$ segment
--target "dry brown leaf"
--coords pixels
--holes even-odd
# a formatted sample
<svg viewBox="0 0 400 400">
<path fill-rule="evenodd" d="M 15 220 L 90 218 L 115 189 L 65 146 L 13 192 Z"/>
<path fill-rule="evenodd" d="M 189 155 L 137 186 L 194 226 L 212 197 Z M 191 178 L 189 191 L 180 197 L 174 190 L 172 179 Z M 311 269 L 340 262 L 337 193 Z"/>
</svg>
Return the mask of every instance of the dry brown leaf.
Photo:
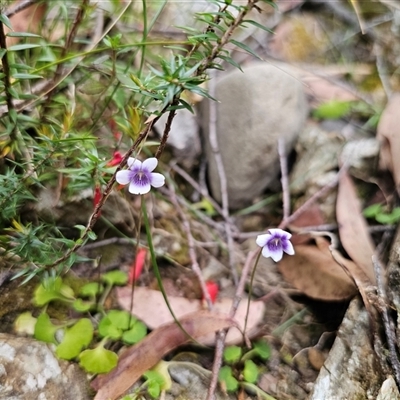
<svg viewBox="0 0 400 400">
<path fill-rule="evenodd" d="M 400 116 L 399 112 L 400 108 L 400 93 L 394 93 L 391 97 L 380 119 L 377 129 L 377 137 L 381 144 L 381 148 L 379 164 L 381 169 L 388 170 L 392 172 L 398 193 L 400 193 L 400 156 L 399 158 L 400 150 Z"/>
<path fill-rule="evenodd" d="M 295 246 L 295 256 L 284 257 L 278 265 L 279 270 L 287 281 L 296 288 L 310 297 L 322 300 L 333 301 L 348 299 L 356 294 L 357 290 L 353 280 L 349 276 L 337 262 L 333 258 L 329 248 L 330 244 L 324 237 L 315 237 L 316 246 L 312 245 L 301 245 Z"/>
<path fill-rule="evenodd" d="M 347 172 L 343 172 L 339 178 L 339 182 L 336 211 L 339 233 L 342 245 L 348 254 L 355 263 L 369 279 L 370 283 L 375 284 L 375 277 L 372 260 L 372 257 L 375 251 L 373 242 L 369 234 L 367 224 L 362 214 L 361 206 L 356 191 L 354 184 Z"/>
<path fill-rule="evenodd" d="M 177 347 L 187 342 L 188 338 L 184 332 L 174 322 L 163 326 L 153 331 L 140 342 L 126 350 L 120 357 L 117 367 L 107 374 L 98 376 L 90 385 L 98 392 L 93 400 L 115 400 L 124 393 L 142 376 L 144 372 L 151 368 L 161 360 L 163 356 Z M 188 315 L 180 320 L 183 328 L 195 339 L 222 329 L 235 326 L 235 322 L 229 317 L 207 311 L 200 311 Z"/>
<path fill-rule="evenodd" d="M 173 318 L 160 291 L 154 290 L 144 287 L 135 287 L 134 298 L 134 304 L 131 311 L 134 316 L 141 320 L 151 329 L 155 329 L 164 324 L 173 322 Z M 168 300 L 175 315 L 179 319 L 190 313 L 203 309 L 203 302 L 200 300 L 190 300 L 184 297 L 168 296 Z M 259 332 L 258 328 L 263 320 L 265 309 L 264 303 L 257 301 L 251 301 L 246 328 L 246 335 L 251 338 Z M 247 312 L 247 301 L 245 298 L 240 304 L 234 317 L 240 329 L 231 329 L 226 338 L 226 344 L 236 344 L 241 342 L 243 337 L 242 332 Z M 131 304 L 131 299 L 132 291 L 130 287 L 121 287 L 116 289 L 118 301 L 122 308 L 129 311 Z M 225 315 L 229 314 L 232 302 L 232 299 L 226 298 L 219 299 L 214 305 L 213 312 Z M 201 344 L 212 345 L 215 340 L 215 335 L 211 334 L 204 337 L 198 337 L 197 339 Z"/>
</svg>

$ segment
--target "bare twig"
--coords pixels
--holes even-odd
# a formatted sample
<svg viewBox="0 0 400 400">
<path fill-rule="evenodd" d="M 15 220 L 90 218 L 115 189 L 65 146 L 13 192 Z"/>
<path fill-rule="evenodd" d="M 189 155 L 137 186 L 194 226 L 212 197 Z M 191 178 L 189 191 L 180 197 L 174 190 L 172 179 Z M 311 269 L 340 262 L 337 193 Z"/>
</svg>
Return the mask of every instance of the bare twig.
<svg viewBox="0 0 400 400">
<path fill-rule="evenodd" d="M 213 152 L 217 168 L 220 184 L 222 208 L 222 214 L 226 222 L 230 219 L 229 210 L 229 204 L 227 184 L 227 180 L 218 141 L 217 132 L 217 103 L 213 101 L 210 101 L 209 106 L 209 139 L 211 148 Z M 227 238 L 229 257 L 229 263 L 232 275 L 235 285 L 238 285 L 238 275 L 235 267 L 234 244 L 230 224 L 225 223 L 225 231 Z M 210 71 L 210 83 L 209 92 L 211 97 L 215 97 L 215 78 L 214 73 Z"/>
<path fill-rule="evenodd" d="M 325 186 L 317 192 L 312 196 L 292 214 L 285 220 L 280 223 L 278 227 L 281 229 L 283 229 L 293 222 L 317 200 L 322 197 L 338 184 L 339 178 L 342 173 L 347 169 L 346 164 L 340 168 L 334 180 Z"/>
<path fill-rule="evenodd" d="M 392 91 L 390 83 L 389 75 L 385 61 L 385 56 L 383 50 L 381 46 L 378 42 L 375 42 L 373 47 L 373 51 L 375 55 L 376 59 L 376 65 L 379 78 L 381 82 L 387 98 L 390 98 Z"/>
<path fill-rule="evenodd" d="M 191 230 L 190 223 L 187 217 L 180 206 L 176 196 L 175 189 L 173 183 L 170 183 L 169 185 L 171 197 L 170 198 L 172 202 L 175 206 L 178 213 L 182 221 L 183 228 L 186 233 L 188 244 L 189 255 L 191 260 L 191 266 L 192 270 L 196 275 L 203 293 L 203 297 L 206 301 L 208 309 L 212 310 L 213 306 L 210 295 L 208 291 L 198 263 L 197 258 L 195 247 L 195 242 Z"/>
<path fill-rule="evenodd" d="M 174 118 L 176 114 L 176 110 L 171 110 L 168 115 L 167 122 L 166 122 L 162 138 L 161 139 L 160 143 L 155 156 L 158 160 L 161 155 L 166 145 L 168 139 L 172 124 Z M 174 99 L 171 105 L 177 105 L 178 103 L 177 98 L 174 98 Z"/>
<path fill-rule="evenodd" d="M 217 332 L 216 347 L 214 355 L 214 360 L 212 370 L 212 376 L 210 384 L 208 390 L 206 400 L 215 400 L 215 392 L 218 382 L 218 376 L 220 368 L 222 363 L 222 359 L 225 341 L 229 329 L 228 329 Z M 234 317 L 241 301 L 248 275 L 259 250 L 254 250 L 248 254 L 243 268 L 241 277 L 236 289 L 236 291 L 229 314 L 230 319 Z"/>
<path fill-rule="evenodd" d="M 4 15 L 8 17 L 9 18 L 21 11 L 31 6 L 31 5 L 39 3 L 39 1 L 37 0 L 21 0 L 21 1 L 17 3 L 14 7 L 11 7 L 5 11 Z"/>
<path fill-rule="evenodd" d="M 285 147 L 285 143 L 283 138 L 279 138 L 278 143 L 278 150 L 280 163 L 281 173 L 281 181 L 283 196 L 283 221 L 287 220 L 290 215 L 290 198 L 289 183 L 288 174 L 287 157 Z"/>
<path fill-rule="evenodd" d="M 196 191 L 200 193 L 203 197 L 207 199 L 216 211 L 223 217 L 223 213 L 222 209 L 216 201 L 211 197 L 206 189 L 202 187 L 184 170 L 174 163 L 175 164 L 170 165 L 170 167 L 189 183 Z"/>
<path fill-rule="evenodd" d="M 197 72 L 197 75 L 200 75 L 205 72 L 213 61 L 218 55 L 231 38 L 231 36 L 234 31 L 242 22 L 245 17 L 255 6 L 258 0 L 248 0 L 246 6 L 242 7 L 235 19 L 225 32 L 222 37 L 218 40 L 216 45 L 213 48 L 210 54 L 202 63 Z"/>
</svg>

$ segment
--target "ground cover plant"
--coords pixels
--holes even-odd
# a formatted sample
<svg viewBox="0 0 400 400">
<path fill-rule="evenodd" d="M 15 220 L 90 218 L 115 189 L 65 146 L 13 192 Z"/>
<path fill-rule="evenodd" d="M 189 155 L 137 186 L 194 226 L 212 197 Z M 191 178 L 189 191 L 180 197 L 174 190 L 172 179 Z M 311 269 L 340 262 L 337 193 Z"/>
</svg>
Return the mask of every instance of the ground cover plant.
<svg viewBox="0 0 400 400">
<path fill-rule="evenodd" d="M 292 33 L 280 35 L 284 23 L 273 26 L 262 19 L 297 10 L 338 10 L 308 2 L 294 1 L 292 5 L 266 0 L 231 1 L 213 0 L 199 11 L 192 11 L 193 24 L 175 24 L 172 31 L 161 29 L 170 2 L 25 1 L 0 4 L 0 57 L 2 62 L 0 104 L 0 219 L 1 285 L 31 288 L 32 309 L 19 309 L 13 319 L 15 330 L 52 345 L 58 358 L 78 363 L 89 376 L 95 399 L 134 399 L 171 397 L 180 375 L 172 371 L 183 368 L 203 377 L 207 384 L 200 392 L 207 398 L 305 398 L 312 395 L 311 384 L 323 366 L 350 299 L 361 297 L 373 325 L 376 356 L 383 371 L 400 383 L 395 332 L 381 298 L 397 311 L 396 289 L 381 280 L 399 215 L 396 205 L 400 172 L 396 155 L 398 144 L 394 114 L 380 97 L 382 88 L 388 96 L 398 88 L 398 74 L 391 56 L 382 67 L 383 33 L 372 27 L 379 12 L 362 8 L 357 2 L 341 4 L 351 17 L 326 22 L 325 28 L 334 33 L 338 25 L 368 32 L 357 43 L 351 34 L 345 41 L 361 55 L 331 48 L 321 32 L 311 42 L 306 20 L 297 25 L 295 11 L 286 28 Z M 289 40 L 295 36 L 310 44 L 300 58 L 319 57 L 313 46 L 323 46 L 327 60 L 368 60 L 338 73 L 344 81 L 361 87 L 335 91 L 332 99 L 317 100 L 316 93 L 334 92 L 332 88 L 314 86 L 307 73 L 298 75 L 318 104 L 311 102 L 311 154 L 333 154 L 332 160 L 301 169 L 301 163 L 312 158 L 302 137 L 290 155 L 282 137 L 277 140 L 275 151 L 281 178 L 279 189 L 272 187 L 241 209 L 231 210 L 221 151 L 216 132 L 216 71 L 242 69 L 249 59 L 263 60 L 263 35 L 276 35 L 274 51 L 289 64 L 299 51 Z M 198 113 L 199 103 L 208 105 L 210 125 L 208 140 L 217 160 L 221 197 L 220 204 L 209 194 L 201 161 L 186 167 L 184 158 L 178 162 L 169 144 L 179 112 Z M 381 1 L 386 17 L 396 38 L 395 10 Z M 372 45 L 377 53 L 376 70 L 371 71 L 367 54 Z M 331 132 L 315 133 L 316 126 L 329 128 L 332 123 L 340 144 Z M 372 151 L 355 156 L 355 148 L 369 149 L 361 140 L 370 140 Z M 373 388 L 377 394 L 383 375 L 376 373 Z M 374 154 L 375 130 L 382 146 Z M 378 160 L 380 169 L 372 162 L 361 164 L 364 158 Z M 287 46 L 278 45 L 282 37 L 288 39 Z M 322 173 L 314 181 L 309 171 Z M 330 147 L 320 142 L 326 136 Z"/>
</svg>

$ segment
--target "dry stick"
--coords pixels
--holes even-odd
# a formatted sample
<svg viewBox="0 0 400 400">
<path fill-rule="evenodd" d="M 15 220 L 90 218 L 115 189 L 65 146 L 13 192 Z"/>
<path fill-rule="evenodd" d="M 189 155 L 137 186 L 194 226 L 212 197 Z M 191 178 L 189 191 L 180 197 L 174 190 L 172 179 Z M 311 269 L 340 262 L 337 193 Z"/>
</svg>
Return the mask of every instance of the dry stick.
<svg viewBox="0 0 400 400">
<path fill-rule="evenodd" d="M 170 198 L 172 202 L 175 206 L 182 221 L 183 227 L 186 233 L 187 237 L 189 254 L 191 261 L 192 267 L 191 265 L 192 270 L 196 275 L 200 284 L 203 294 L 203 296 L 206 301 L 208 309 L 212 310 L 213 306 L 210 295 L 208 291 L 198 263 L 197 258 L 194 239 L 191 230 L 190 224 L 188 219 L 180 206 L 176 196 L 175 189 L 172 183 L 169 185 L 170 191 Z"/>
<path fill-rule="evenodd" d="M 375 42 L 373 47 L 373 51 L 375 55 L 376 59 L 376 65 L 379 78 L 381 82 L 387 98 L 390 98 L 391 95 L 393 91 L 392 91 L 390 82 L 389 77 L 389 73 L 387 68 L 387 64 L 385 62 L 385 55 L 384 55 L 382 47 L 376 42 Z"/>
<path fill-rule="evenodd" d="M 21 11 L 27 8 L 36 3 L 40 3 L 39 2 L 38 0 L 22 0 L 13 7 L 9 9 L 4 12 L 4 15 L 10 18 L 11 17 Z"/>
<path fill-rule="evenodd" d="M 196 209 L 190 208 L 190 204 L 182 198 L 178 196 L 178 202 L 187 208 L 189 208 L 191 212 L 193 212 L 197 217 L 210 226 L 219 232 L 222 233 L 225 231 L 223 226 L 219 223 L 208 217 Z M 161 187 L 157 190 L 164 195 L 170 197 L 170 191 L 164 187 Z"/>
<path fill-rule="evenodd" d="M 283 219 L 284 221 L 288 219 L 290 215 L 290 198 L 289 183 L 288 174 L 287 157 L 285 149 L 285 143 L 283 138 L 279 138 L 278 143 L 278 151 L 280 163 L 281 173 L 281 181 L 283 196 Z"/>
<path fill-rule="evenodd" d="M 229 330 L 228 328 L 217 333 L 216 349 L 215 351 L 214 360 L 212 371 L 211 380 L 208 390 L 206 400 L 215 400 L 215 393 L 218 382 L 218 378 L 219 372 L 222 362 L 224 346 L 226 337 Z M 254 250 L 248 254 L 243 268 L 241 277 L 237 287 L 234 299 L 228 316 L 232 319 L 235 315 L 241 300 L 244 290 L 248 275 L 259 250 Z"/>
<path fill-rule="evenodd" d="M 205 72 L 206 69 L 209 68 L 210 63 L 215 59 L 223 48 L 229 41 L 233 32 L 242 22 L 245 17 L 255 6 L 258 0 L 248 0 L 246 6 L 243 6 L 241 10 L 236 17 L 234 21 L 225 32 L 218 42 L 213 48 L 210 55 L 203 61 L 197 72 L 197 75 L 200 75 Z"/>
<path fill-rule="evenodd" d="M 287 227 L 291 223 L 295 220 L 305 211 L 317 200 L 328 192 L 338 184 L 339 178 L 342 173 L 347 169 L 347 165 L 343 165 L 338 172 L 336 176 L 332 181 L 317 192 L 312 196 L 291 215 L 287 219 L 282 221 L 277 228 L 283 229 Z"/>
<path fill-rule="evenodd" d="M 176 164 L 173 164 L 169 166 L 191 185 L 191 186 L 205 198 L 206 198 L 217 212 L 222 216 L 223 216 L 223 212 L 221 207 L 220 206 L 209 194 L 206 189 L 200 186 L 186 171 L 181 168 Z"/>
<path fill-rule="evenodd" d="M 379 304 L 386 337 L 389 351 L 389 359 L 393 369 L 397 385 L 400 387 L 400 364 L 399 359 L 397 355 L 396 344 L 396 336 L 395 329 L 391 320 L 388 313 L 387 304 L 388 304 L 386 291 L 382 279 L 382 273 L 381 275 L 382 268 L 377 256 L 373 254 L 372 259 L 376 279 L 377 287 L 378 300 Z"/>
<path fill-rule="evenodd" d="M 173 164 L 169 166 L 180 175 L 197 191 L 205 198 L 206 198 L 217 212 L 223 217 L 224 217 L 222 208 L 220 206 L 209 194 L 207 190 L 199 185 L 190 175 L 176 164 Z M 239 233 L 237 227 L 233 224 L 231 220 L 225 220 L 225 222 L 231 225 L 231 230 L 237 234 Z"/>
<path fill-rule="evenodd" d="M 210 144 L 215 160 L 217 166 L 217 170 L 220 182 L 221 197 L 222 205 L 222 214 L 225 220 L 229 221 L 230 217 L 229 212 L 229 204 L 227 186 L 227 180 L 218 141 L 216 125 L 217 127 L 217 103 L 214 101 L 210 101 L 209 106 L 209 138 Z M 238 285 L 238 275 L 235 268 L 234 245 L 232 233 L 229 223 L 224 223 L 227 239 L 229 258 L 229 263 L 232 275 L 235 285 Z M 215 75 L 213 71 L 210 71 L 210 83 L 209 92 L 210 96 L 215 98 Z"/>
<path fill-rule="evenodd" d="M 161 155 L 166 145 L 168 139 L 172 124 L 174 118 L 176 114 L 176 110 L 171 110 L 168 115 L 167 121 L 164 130 L 163 135 L 161 139 L 160 143 L 155 156 L 158 160 Z M 171 106 L 178 105 L 178 99 L 174 98 L 172 102 Z"/>
</svg>

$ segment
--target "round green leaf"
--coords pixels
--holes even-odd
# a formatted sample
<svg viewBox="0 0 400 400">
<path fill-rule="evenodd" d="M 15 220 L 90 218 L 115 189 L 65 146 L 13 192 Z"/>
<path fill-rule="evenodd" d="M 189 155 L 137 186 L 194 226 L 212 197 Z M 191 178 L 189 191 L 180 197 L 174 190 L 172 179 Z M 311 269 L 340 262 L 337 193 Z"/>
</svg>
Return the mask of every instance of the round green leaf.
<svg viewBox="0 0 400 400">
<path fill-rule="evenodd" d="M 23 313 L 18 316 L 14 323 L 14 327 L 15 331 L 19 334 L 23 334 L 34 335 L 35 327 L 35 326 L 37 322 L 37 318 L 33 317 L 30 311 Z"/>
<path fill-rule="evenodd" d="M 80 288 L 79 295 L 83 297 L 96 297 L 97 295 L 102 293 L 104 289 L 102 285 L 96 282 L 91 282 Z"/>
<path fill-rule="evenodd" d="M 130 319 L 130 315 L 127 311 L 115 310 L 110 310 L 105 317 L 102 318 L 99 324 L 98 328 L 99 334 L 103 337 L 109 337 L 115 340 L 120 339 L 124 331 L 128 330 L 129 326 L 129 322 L 131 318 L 131 325 L 132 327 L 137 320 L 133 315 Z"/>
<path fill-rule="evenodd" d="M 118 359 L 117 354 L 111 351 L 104 348 L 102 344 L 93 349 L 86 350 L 79 354 L 80 366 L 90 373 L 97 374 L 106 373 L 110 371 L 117 365 Z"/>
<path fill-rule="evenodd" d="M 245 363 L 243 373 L 244 380 L 251 383 L 255 383 L 257 381 L 259 372 L 257 365 L 251 360 L 246 360 Z"/>
<path fill-rule="evenodd" d="M 271 354 L 271 350 L 270 346 L 266 341 L 262 340 L 259 341 L 254 343 L 254 349 L 253 349 L 258 356 L 262 359 L 265 360 L 269 359 L 269 358 Z"/>
<path fill-rule="evenodd" d="M 125 343 L 130 344 L 134 344 L 138 342 L 142 339 L 147 335 L 147 328 L 145 324 L 139 321 L 136 321 L 132 328 L 129 330 L 124 332 L 122 336 L 122 339 Z"/>
<path fill-rule="evenodd" d="M 237 391 L 239 384 L 236 378 L 233 376 L 231 367 L 227 366 L 223 366 L 220 370 L 219 375 L 219 380 L 221 384 L 227 391 L 232 392 L 233 392 Z"/>
<path fill-rule="evenodd" d="M 126 273 L 122 271 L 116 270 L 108 272 L 106 274 L 102 275 L 101 279 L 110 286 L 119 285 L 125 285 L 128 281 L 128 277 Z"/>
<path fill-rule="evenodd" d="M 148 381 L 147 391 L 152 398 L 157 399 L 159 398 L 161 391 L 160 385 L 155 381 L 150 381 L 149 383 Z"/>
<path fill-rule="evenodd" d="M 242 350 L 240 347 L 236 346 L 229 346 L 225 348 L 224 353 L 224 359 L 226 363 L 232 364 L 237 363 L 240 359 L 242 354 Z"/>
<path fill-rule="evenodd" d="M 58 357 L 63 359 L 70 360 L 78 356 L 82 349 L 83 348 L 88 346 L 92 340 L 93 336 L 93 326 L 91 322 L 88 318 L 83 318 L 70 328 L 66 330 L 65 335 L 63 340 L 57 348 L 56 353 Z"/>
</svg>

